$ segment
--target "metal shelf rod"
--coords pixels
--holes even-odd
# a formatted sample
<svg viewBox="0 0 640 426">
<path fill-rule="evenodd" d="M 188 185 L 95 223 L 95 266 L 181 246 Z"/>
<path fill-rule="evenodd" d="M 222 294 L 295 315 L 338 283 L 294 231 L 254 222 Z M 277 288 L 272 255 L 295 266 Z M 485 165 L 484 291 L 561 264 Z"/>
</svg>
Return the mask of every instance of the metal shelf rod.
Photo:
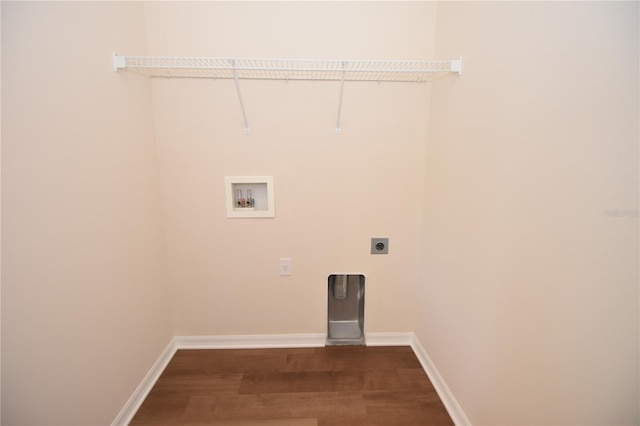
<svg viewBox="0 0 640 426">
<path fill-rule="evenodd" d="M 340 88 L 339 97 L 338 110 L 337 117 L 336 132 L 337 134 L 341 133 L 340 121 L 341 113 L 341 108 L 343 95 L 345 76 L 346 71 L 343 70 L 342 72 Z M 346 60 L 343 64 L 343 68 L 346 68 L 347 62 L 346 64 Z"/>
<path fill-rule="evenodd" d="M 239 83 L 238 78 L 237 72 L 234 68 L 234 76 L 235 84 L 237 92 L 239 99 L 241 110 L 243 118 L 244 128 L 244 133 L 247 134 L 249 133 L 249 125 L 246 116 L 242 94 Z M 232 66 L 234 66 L 234 63 L 232 59 Z"/>
</svg>

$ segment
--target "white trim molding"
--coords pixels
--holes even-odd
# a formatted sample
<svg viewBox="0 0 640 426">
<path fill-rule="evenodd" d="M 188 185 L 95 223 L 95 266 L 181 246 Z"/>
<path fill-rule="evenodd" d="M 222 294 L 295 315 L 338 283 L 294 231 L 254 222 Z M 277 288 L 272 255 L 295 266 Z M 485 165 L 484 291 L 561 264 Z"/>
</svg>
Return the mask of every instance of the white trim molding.
<svg viewBox="0 0 640 426">
<path fill-rule="evenodd" d="M 398 332 L 393 333 L 365 333 L 366 341 L 366 346 L 411 346 L 413 341 L 415 337 L 413 333 L 409 332 L 404 333 Z"/>
<path fill-rule="evenodd" d="M 127 425 L 129 424 L 149 393 L 170 361 L 173 357 L 177 349 L 173 338 L 163 351 L 143 379 L 112 423 L 112 426 Z"/>
<path fill-rule="evenodd" d="M 144 378 L 113 422 L 111 426 L 128 425 L 133 418 L 135 414 L 178 349 L 251 349 L 321 347 L 325 346 L 326 340 L 326 334 L 280 334 L 278 335 L 238 335 L 216 336 L 178 336 L 174 337 Z M 413 332 L 401 332 L 397 333 L 366 333 L 366 346 L 410 346 L 435 389 L 456 426 L 466 426 L 471 424 L 430 358 Z"/>
<path fill-rule="evenodd" d="M 324 347 L 326 339 L 326 334 L 285 334 L 281 335 L 243 335 L 209 336 L 178 336 L 173 339 L 178 349 L 225 349 L 276 348 L 317 347 Z"/>
<path fill-rule="evenodd" d="M 460 406 L 449 388 L 440 374 L 424 348 L 412 332 L 413 337 L 410 345 L 430 380 L 455 425 L 458 426 L 470 426 L 471 423 Z"/>
</svg>

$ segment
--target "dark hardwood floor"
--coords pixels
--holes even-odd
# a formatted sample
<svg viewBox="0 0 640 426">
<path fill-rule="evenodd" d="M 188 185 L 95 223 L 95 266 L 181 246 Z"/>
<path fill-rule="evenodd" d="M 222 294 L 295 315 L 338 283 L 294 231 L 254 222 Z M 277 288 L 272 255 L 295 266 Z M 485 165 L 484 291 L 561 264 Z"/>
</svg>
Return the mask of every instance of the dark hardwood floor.
<svg viewBox="0 0 640 426">
<path fill-rule="evenodd" d="M 132 425 L 151 424 L 200 424 L 232 426 L 378 426 L 454 425 L 410 347 L 331 346 L 323 348 L 216 350 L 178 350 L 131 422 Z"/>
</svg>

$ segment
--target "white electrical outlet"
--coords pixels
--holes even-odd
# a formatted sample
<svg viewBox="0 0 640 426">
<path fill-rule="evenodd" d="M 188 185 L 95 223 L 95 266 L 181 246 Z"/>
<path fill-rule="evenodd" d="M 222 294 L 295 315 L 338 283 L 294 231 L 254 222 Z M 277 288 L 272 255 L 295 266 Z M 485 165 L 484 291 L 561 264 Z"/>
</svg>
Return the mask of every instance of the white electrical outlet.
<svg viewBox="0 0 640 426">
<path fill-rule="evenodd" d="M 287 276 L 292 275 L 292 263 L 290 258 L 280 258 L 280 275 L 283 276 Z"/>
</svg>

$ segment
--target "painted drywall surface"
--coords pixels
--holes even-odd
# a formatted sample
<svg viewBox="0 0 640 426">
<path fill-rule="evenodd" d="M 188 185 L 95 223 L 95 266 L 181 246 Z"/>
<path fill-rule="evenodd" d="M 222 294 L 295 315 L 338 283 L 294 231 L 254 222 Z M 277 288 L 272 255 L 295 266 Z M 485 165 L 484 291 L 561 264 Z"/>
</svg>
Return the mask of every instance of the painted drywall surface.
<svg viewBox="0 0 640 426">
<path fill-rule="evenodd" d="M 408 84 L 346 83 L 341 118 L 342 134 L 335 134 L 340 84 L 327 82 L 240 81 L 251 133 L 244 134 L 240 106 L 233 80 L 153 80 L 152 85 L 154 115 L 160 160 L 168 256 L 176 335 L 318 333 L 326 331 L 327 276 L 332 273 L 356 272 L 366 275 L 366 331 L 405 331 L 414 329 L 418 234 L 424 173 L 423 164 L 430 90 L 429 85 Z M 435 3 L 351 3 L 297 2 L 269 3 L 219 2 L 154 3 L 146 4 L 149 55 L 353 59 L 432 59 Z M 224 176 L 273 175 L 275 190 L 275 219 L 226 219 Z M 390 237 L 390 254 L 371 256 L 370 237 Z M 279 277 L 280 257 L 292 258 L 293 276 Z"/>
<path fill-rule="evenodd" d="M 638 424 L 638 62 L 638 3 L 592 2 L 588 3 L 452 2 L 438 5 L 436 55 L 463 55 L 465 71 L 459 79 L 445 81 L 433 88 L 429 138 L 422 257 L 424 267 L 420 284 L 417 335 L 473 424 Z"/>
<path fill-rule="evenodd" d="M 2 370 L 2 347 L 1 326 L 0 328 L 0 423 L 2 418 L 2 388 L 1 384 Z M 2 274 L 1 270 L 2 266 L 1 243 L 0 245 L 0 318 L 2 318 L 2 303 L 1 299 L 2 291 Z M 2 138 L 0 136 L 0 189 L 1 187 L 1 178 L 2 180 L 1 163 L 2 165 L 1 156 L 2 149 L 1 144 Z M 2 239 L 1 235 L 2 221 L 1 216 L 2 212 L 1 205 L 1 193 L 0 196 L 0 242 Z M 2 114 L 2 104 L 0 101 L 0 128 L 1 130 Z M 2 34 L 0 30 L 0 57 L 1 59 Z M 0 23 L 2 18 L 2 9 L 0 6 Z M 2 81 L 1 73 L 1 66 L 0 69 L 0 81 Z M 0 98 L 2 91 L 0 83 Z"/>
<path fill-rule="evenodd" d="M 110 424 L 171 338 L 170 305 L 164 285 L 159 190 L 148 83 L 112 72 L 111 52 L 119 48 L 145 52 L 143 6 L 139 3 L 60 3 L 2 2 L 2 229 L 2 374 L 2 424 Z"/>
</svg>

